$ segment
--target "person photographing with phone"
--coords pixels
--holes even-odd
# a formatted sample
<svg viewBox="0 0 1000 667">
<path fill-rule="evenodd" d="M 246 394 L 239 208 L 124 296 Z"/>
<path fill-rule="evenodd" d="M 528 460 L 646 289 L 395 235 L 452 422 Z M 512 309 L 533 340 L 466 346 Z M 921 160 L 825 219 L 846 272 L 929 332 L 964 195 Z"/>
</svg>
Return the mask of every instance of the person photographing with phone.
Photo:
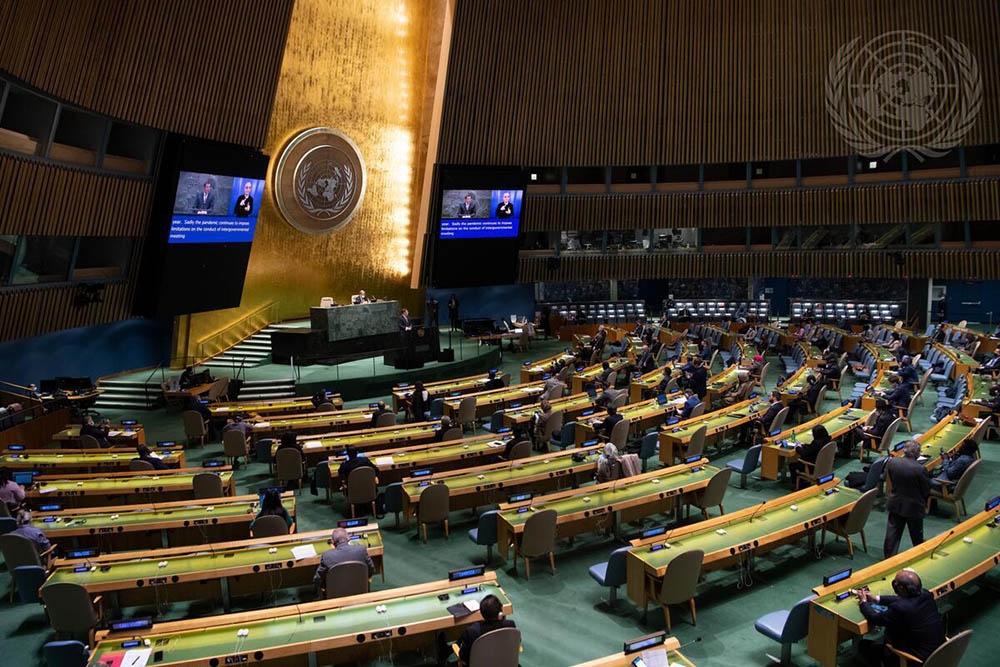
<svg viewBox="0 0 1000 667">
<path fill-rule="evenodd" d="M 929 591 L 923 589 L 919 575 L 911 569 L 907 568 L 898 572 L 891 583 L 895 595 L 874 596 L 866 587 L 855 591 L 861 613 L 873 625 L 886 627 L 884 641 L 862 640 L 858 650 L 869 665 L 895 666 L 899 664 L 899 658 L 886 647 L 887 643 L 896 649 L 910 654 L 924 661 L 945 641 L 944 623 L 933 596 Z"/>
</svg>

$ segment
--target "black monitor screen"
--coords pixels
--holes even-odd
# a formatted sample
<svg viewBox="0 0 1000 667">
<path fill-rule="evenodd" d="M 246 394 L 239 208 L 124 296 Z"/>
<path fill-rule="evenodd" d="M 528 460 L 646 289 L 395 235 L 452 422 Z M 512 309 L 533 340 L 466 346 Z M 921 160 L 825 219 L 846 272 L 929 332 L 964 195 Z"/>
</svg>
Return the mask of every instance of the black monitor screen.
<svg viewBox="0 0 1000 667">
<path fill-rule="evenodd" d="M 437 170 L 435 208 L 431 218 L 434 222 L 428 232 L 430 283 L 432 287 L 448 288 L 514 284 L 517 276 L 520 224 L 524 199 L 523 174 L 518 167 L 439 166 Z"/>
</svg>

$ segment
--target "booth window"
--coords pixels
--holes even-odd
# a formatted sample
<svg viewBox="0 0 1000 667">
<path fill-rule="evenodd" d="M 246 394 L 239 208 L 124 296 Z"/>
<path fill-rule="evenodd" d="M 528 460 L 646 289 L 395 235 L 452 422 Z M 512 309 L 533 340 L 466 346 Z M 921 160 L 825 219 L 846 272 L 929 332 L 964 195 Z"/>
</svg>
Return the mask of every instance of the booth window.
<svg viewBox="0 0 1000 667">
<path fill-rule="evenodd" d="M 14 264 L 10 279 L 11 285 L 25 285 L 67 281 L 75 245 L 75 237 L 37 236 L 24 236 L 16 251 Z"/>
<path fill-rule="evenodd" d="M 127 275 L 132 249 L 132 239 L 128 237 L 81 237 L 76 261 L 73 272 L 73 281 L 116 280 L 122 279 Z"/>
</svg>

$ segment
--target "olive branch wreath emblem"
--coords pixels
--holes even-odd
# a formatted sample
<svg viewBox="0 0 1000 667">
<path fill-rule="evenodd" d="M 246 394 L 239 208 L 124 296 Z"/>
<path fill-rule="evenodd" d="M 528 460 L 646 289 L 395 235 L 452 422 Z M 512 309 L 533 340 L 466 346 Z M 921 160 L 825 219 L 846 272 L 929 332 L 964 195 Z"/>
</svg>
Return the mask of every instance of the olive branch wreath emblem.
<svg viewBox="0 0 1000 667">
<path fill-rule="evenodd" d="M 307 162 L 301 166 L 296 177 L 296 192 L 299 203 L 306 212 L 316 217 L 325 217 L 330 218 L 335 217 L 345 210 L 353 195 L 355 186 L 353 170 L 349 164 L 342 164 L 344 176 L 344 188 L 340 197 L 330 207 L 320 207 L 313 205 L 312 200 L 308 195 L 306 179 L 313 166 L 313 162 Z"/>
<path fill-rule="evenodd" d="M 825 87 L 825 106 L 835 128 L 851 146 L 867 157 L 891 157 L 900 151 L 907 151 L 922 161 L 928 157 L 934 158 L 943 156 L 958 144 L 974 125 L 982 104 L 982 82 L 977 61 L 971 51 L 964 45 L 947 36 L 948 52 L 954 60 L 961 80 L 961 91 L 958 109 L 933 137 L 919 145 L 902 144 L 884 136 L 853 114 L 849 113 L 846 92 L 849 71 L 856 61 L 855 47 L 861 38 L 856 38 L 840 47 L 829 63 Z M 925 35 L 920 35 L 929 41 L 935 41 Z"/>
</svg>

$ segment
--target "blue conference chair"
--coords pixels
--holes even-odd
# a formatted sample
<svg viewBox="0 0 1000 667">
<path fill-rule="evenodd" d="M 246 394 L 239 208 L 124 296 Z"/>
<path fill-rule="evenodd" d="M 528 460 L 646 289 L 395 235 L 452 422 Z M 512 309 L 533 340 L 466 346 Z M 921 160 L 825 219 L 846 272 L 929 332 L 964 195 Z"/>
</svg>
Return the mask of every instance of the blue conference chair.
<svg viewBox="0 0 1000 667">
<path fill-rule="evenodd" d="M 256 441 L 255 448 L 255 458 L 257 462 L 266 463 L 270 466 L 273 466 L 273 462 L 271 456 L 271 450 L 274 440 L 269 438 L 263 438 Z"/>
<path fill-rule="evenodd" d="M 331 499 L 331 479 L 328 459 L 318 462 L 315 468 L 313 477 L 313 481 L 317 489 L 324 489 L 328 503 Z"/>
<path fill-rule="evenodd" d="M 658 448 L 658 433 L 654 432 L 644 435 L 641 441 L 639 452 L 639 457 L 642 463 L 642 472 L 647 472 L 648 460 L 657 454 Z"/>
<path fill-rule="evenodd" d="M 432 400 L 429 411 L 425 415 L 427 421 L 429 421 L 442 416 L 444 411 L 444 398 L 439 397 Z"/>
<path fill-rule="evenodd" d="M 552 434 L 549 441 L 550 447 L 566 448 L 574 444 L 575 440 L 575 430 L 577 423 L 575 420 L 564 423 L 557 436 L 555 432 Z"/>
<path fill-rule="evenodd" d="M 399 528 L 399 514 L 403 509 L 403 486 L 401 482 L 396 482 L 386 486 L 384 491 L 385 501 L 385 509 L 386 513 L 392 512 L 395 516 L 395 527 Z"/>
<path fill-rule="evenodd" d="M 481 514 L 478 521 L 477 527 L 469 530 L 468 535 L 471 541 L 478 545 L 487 547 L 486 565 L 489 565 L 492 561 L 492 548 L 497 542 L 497 510 L 490 510 Z"/>
<path fill-rule="evenodd" d="M 81 641 L 54 641 L 43 645 L 43 653 L 47 667 L 84 667 L 88 661 L 89 653 L 87 648 Z"/>
<path fill-rule="evenodd" d="M 809 612 L 809 603 L 816 596 L 808 596 L 795 604 L 790 611 L 780 610 L 764 615 L 755 622 L 755 630 L 781 644 L 781 651 L 780 664 L 785 665 L 790 664 L 792 645 L 802 640 L 808 634 Z M 773 656 L 768 655 L 771 659 L 776 660 Z"/>
<path fill-rule="evenodd" d="M 591 566 L 588 571 L 591 577 L 600 585 L 610 589 L 607 607 L 614 605 L 617 599 L 617 588 L 626 583 L 627 567 L 627 554 L 632 547 L 622 547 L 612 552 L 607 562 Z"/>
<path fill-rule="evenodd" d="M 503 417 L 505 410 L 501 409 L 494 412 L 491 416 L 489 422 L 483 425 L 482 428 L 487 431 L 493 433 L 497 433 L 499 429 L 503 428 Z"/>
<path fill-rule="evenodd" d="M 748 449 L 742 460 L 736 459 L 728 461 L 726 465 L 735 472 L 740 474 L 740 488 L 745 489 L 748 475 L 758 469 L 761 461 L 761 445 L 754 445 Z"/>
<path fill-rule="evenodd" d="M 39 566 L 29 565 L 14 568 L 12 575 L 17 593 L 20 600 L 24 604 L 41 602 L 39 594 L 39 590 L 45 580 L 46 576 L 45 569 Z"/>
</svg>

